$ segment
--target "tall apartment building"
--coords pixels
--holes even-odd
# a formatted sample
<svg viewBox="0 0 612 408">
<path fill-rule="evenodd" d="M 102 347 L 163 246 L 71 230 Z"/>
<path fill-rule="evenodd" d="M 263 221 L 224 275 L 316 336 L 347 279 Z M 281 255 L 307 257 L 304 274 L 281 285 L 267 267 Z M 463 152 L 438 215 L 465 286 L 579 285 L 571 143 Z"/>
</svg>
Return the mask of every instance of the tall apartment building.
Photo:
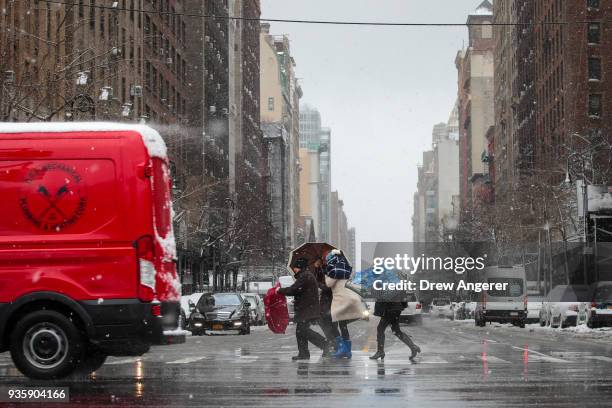
<svg viewBox="0 0 612 408">
<path fill-rule="evenodd" d="M 535 130 L 536 139 L 534 160 L 536 168 L 564 169 L 564 163 L 559 163 L 559 158 L 567 157 L 568 147 L 573 148 L 581 144 L 580 136 L 589 139 L 600 133 L 609 139 L 612 123 L 612 82 L 606 74 L 612 69 L 612 52 L 608 45 L 612 39 L 612 33 L 605 22 L 612 18 L 612 4 L 607 1 L 591 0 L 568 2 L 546 0 L 534 3 L 535 82 L 534 86 L 537 104 Z M 580 22 L 575 24 L 555 25 L 540 24 L 549 21 L 561 21 Z M 562 175 L 550 181 L 563 179 Z"/>
<path fill-rule="evenodd" d="M 347 254 L 355 250 L 353 244 L 351 244 L 351 240 L 349 232 L 348 219 L 344 210 L 344 203 L 342 199 L 340 199 L 338 191 L 332 191 L 330 197 L 331 198 L 330 203 L 330 239 L 328 242 L 332 245 L 343 250 Z"/>
<path fill-rule="evenodd" d="M 234 66 L 237 78 L 236 83 L 241 95 L 239 102 L 230 104 L 230 111 L 238 113 L 240 124 L 240 132 L 235 143 L 236 203 L 239 213 L 238 223 L 248 225 L 249 245 L 259 248 L 262 252 L 267 253 L 272 249 L 268 191 L 269 173 L 267 155 L 267 147 L 264 141 L 260 118 L 260 29 L 259 18 L 261 13 L 259 0 L 244 0 L 236 2 L 240 9 L 240 16 L 245 20 L 232 20 L 239 30 L 240 40 L 237 44 L 240 55 Z M 258 259 L 258 255 L 250 255 L 252 262 L 267 262 L 267 259 Z"/>
<path fill-rule="evenodd" d="M 448 123 L 441 123 L 434 125 L 432 133 L 432 150 L 424 152 L 422 165 L 418 165 L 418 174 L 417 191 L 414 195 L 413 202 L 414 206 L 412 221 L 414 242 L 435 242 L 442 241 L 447 234 L 453 231 L 457 226 L 457 218 L 455 217 L 453 200 L 459 193 L 459 151 L 456 131 L 452 112 Z"/>
<path fill-rule="evenodd" d="M 462 221 L 469 220 L 482 201 L 488 200 L 490 185 L 488 177 L 488 166 L 483 159 L 486 155 L 487 147 L 485 135 L 490 126 L 494 124 L 493 98 L 494 46 L 492 22 L 493 18 L 491 2 L 484 0 L 478 7 L 475 12 L 469 15 L 467 21 L 469 25 L 469 47 L 458 52 L 455 61 L 458 72 L 459 151 L 460 155 L 460 176 L 461 216 Z"/>
<path fill-rule="evenodd" d="M 414 242 L 438 242 L 437 205 L 435 186 L 435 174 L 434 151 L 425 151 L 422 156 L 422 163 L 417 166 L 418 175 L 417 188 L 413 199 L 414 209 L 412 220 Z"/>
<path fill-rule="evenodd" d="M 517 23 L 516 3 L 514 0 L 504 1 L 494 2 L 493 15 L 493 22 L 500 24 L 494 27 L 495 46 L 494 87 L 494 100 L 495 122 L 494 132 L 489 139 L 494 141 L 491 153 L 488 158 L 495 170 L 495 178 L 491 180 L 494 184 L 496 200 L 506 200 L 509 191 L 516 187 L 518 152 L 517 124 L 515 110 L 515 102 L 519 93 L 517 89 L 520 85 L 518 81 L 518 65 L 516 47 L 517 30 L 529 30 L 530 26 L 503 25 L 501 23 Z"/>
<path fill-rule="evenodd" d="M 260 112 L 263 132 L 268 154 L 268 165 L 270 180 L 268 184 L 271 201 L 271 222 L 273 226 L 273 234 L 280 251 L 297 246 L 300 240 L 298 232 L 303 230 L 305 224 L 299 216 L 300 197 L 299 180 L 299 130 L 297 126 L 299 122 L 299 99 L 302 93 L 294 73 L 295 62 L 291 56 L 288 39 L 284 36 L 274 36 L 270 34 L 270 25 L 266 23 L 260 25 Z"/>
<path fill-rule="evenodd" d="M 303 201 L 305 205 L 302 209 L 302 214 L 310 215 L 315 221 L 317 238 L 322 241 L 328 241 L 330 237 L 330 230 L 331 214 L 330 205 L 331 183 L 331 129 L 322 127 L 320 113 L 314 108 L 304 104 L 300 109 L 300 156 L 309 161 L 308 167 L 309 171 L 308 183 L 310 202 Z M 302 173 L 300 177 L 306 177 L 306 173 Z M 304 179 L 301 184 L 306 186 Z"/>
<path fill-rule="evenodd" d="M 168 125 L 180 122 L 186 111 L 184 79 L 186 72 L 185 56 L 186 42 L 184 16 L 161 13 L 183 12 L 183 1 L 176 1 L 171 5 L 166 2 L 131 1 L 130 9 L 104 7 L 92 1 L 83 1 L 71 6 L 43 1 L 18 2 L 2 0 L 0 6 L 2 13 L 0 20 L 0 67 L 3 73 L 2 102 L 2 120 L 97 120 L 108 119 L 132 121 L 148 118 L 159 124 Z"/>
<path fill-rule="evenodd" d="M 351 264 L 355 270 L 361 266 L 356 264 L 357 260 L 356 254 L 357 254 L 356 231 L 355 227 L 351 227 L 348 231 L 348 244 L 345 249 L 347 258 L 350 264 Z"/>
</svg>

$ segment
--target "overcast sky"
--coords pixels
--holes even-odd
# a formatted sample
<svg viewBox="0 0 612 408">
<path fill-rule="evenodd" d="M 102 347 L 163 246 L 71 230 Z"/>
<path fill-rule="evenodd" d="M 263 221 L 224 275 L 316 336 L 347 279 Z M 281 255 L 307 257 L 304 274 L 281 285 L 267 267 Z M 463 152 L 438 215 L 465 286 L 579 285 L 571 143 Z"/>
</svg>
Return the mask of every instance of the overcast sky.
<svg viewBox="0 0 612 408">
<path fill-rule="evenodd" d="M 324 125 L 332 128 L 332 188 L 337 189 L 344 201 L 349 223 L 357 228 L 357 241 L 412 241 L 411 217 L 413 210 L 412 197 L 416 188 L 417 174 L 416 165 L 421 162 L 422 152 L 430 147 L 432 126 L 436 123 L 447 120 L 457 95 L 455 55 L 467 40 L 467 27 L 358 27 L 271 23 L 271 34 L 288 34 L 304 95 L 302 101 L 319 109 Z M 476 9 L 480 0 L 262 0 L 262 18 L 372 21 L 465 23 L 468 13 Z"/>
</svg>

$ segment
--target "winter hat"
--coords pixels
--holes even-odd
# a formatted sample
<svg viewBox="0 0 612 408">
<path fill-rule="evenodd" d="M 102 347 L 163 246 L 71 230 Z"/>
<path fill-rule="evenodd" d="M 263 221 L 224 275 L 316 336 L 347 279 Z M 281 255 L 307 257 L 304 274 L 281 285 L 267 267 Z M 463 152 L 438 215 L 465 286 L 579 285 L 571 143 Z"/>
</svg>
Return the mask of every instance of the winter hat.
<svg viewBox="0 0 612 408">
<path fill-rule="evenodd" d="M 305 268 L 308 266 L 308 260 L 305 258 L 298 258 L 292 263 L 291 267 L 294 268 L 304 269 Z"/>
<path fill-rule="evenodd" d="M 330 251 L 329 251 L 325 259 L 326 263 L 329 263 L 334 256 L 341 255 L 342 253 L 342 251 L 338 249 L 334 249 Z"/>
</svg>

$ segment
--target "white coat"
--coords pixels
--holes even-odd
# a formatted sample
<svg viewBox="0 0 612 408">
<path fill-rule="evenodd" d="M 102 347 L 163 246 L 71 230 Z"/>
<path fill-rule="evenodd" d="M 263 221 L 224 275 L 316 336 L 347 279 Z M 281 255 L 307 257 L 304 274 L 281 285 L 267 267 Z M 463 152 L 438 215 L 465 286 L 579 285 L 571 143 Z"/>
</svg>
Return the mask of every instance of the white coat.
<svg viewBox="0 0 612 408">
<path fill-rule="evenodd" d="M 326 286 L 331 287 L 333 296 L 331 307 L 331 314 L 333 322 L 348 320 L 362 319 L 365 308 L 359 295 L 353 291 L 345 287 L 347 280 L 345 279 L 338 280 L 326 276 L 325 279 Z"/>
</svg>

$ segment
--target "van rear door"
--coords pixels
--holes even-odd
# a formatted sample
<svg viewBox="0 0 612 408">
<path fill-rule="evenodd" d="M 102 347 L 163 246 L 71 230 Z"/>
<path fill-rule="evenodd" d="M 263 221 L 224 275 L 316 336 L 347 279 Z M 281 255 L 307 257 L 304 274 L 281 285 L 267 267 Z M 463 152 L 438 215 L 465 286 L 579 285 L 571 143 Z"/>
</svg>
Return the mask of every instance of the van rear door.
<svg viewBox="0 0 612 408">
<path fill-rule="evenodd" d="M 492 289 L 487 291 L 487 309 L 492 310 L 515 311 L 523 311 L 525 307 L 524 303 L 525 289 L 525 282 L 523 278 L 517 277 L 488 277 L 488 283 L 494 284 L 498 283 L 507 284 L 505 289 L 500 290 Z"/>
</svg>

